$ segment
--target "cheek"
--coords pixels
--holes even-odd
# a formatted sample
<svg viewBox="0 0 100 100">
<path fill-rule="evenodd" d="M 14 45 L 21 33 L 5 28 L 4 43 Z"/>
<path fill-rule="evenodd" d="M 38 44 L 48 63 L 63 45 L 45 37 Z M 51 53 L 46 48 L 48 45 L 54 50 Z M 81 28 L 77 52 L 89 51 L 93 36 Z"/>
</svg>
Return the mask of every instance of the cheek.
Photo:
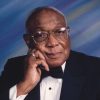
<svg viewBox="0 0 100 100">
<path fill-rule="evenodd" d="M 62 47 L 64 50 L 65 51 L 68 49 L 70 49 L 70 42 L 69 38 L 64 38 L 63 40 L 58 43 L 62 46 Z"/>
<path fill-rule="evenodd" d="M 45 44 L 41 44 L 43 43 L 39 44 L 38 44 L 36 48 L 43 53 L 45 52 Z"/>
<path fill-rule="evenodd" d="M 66 39 L 60 42 L 61 47 L 62 45 L 63 52 L 63 56 L 66 58 L 68 58 L 70 51 L 70 42 L 69 38 Z"/>
</svg>

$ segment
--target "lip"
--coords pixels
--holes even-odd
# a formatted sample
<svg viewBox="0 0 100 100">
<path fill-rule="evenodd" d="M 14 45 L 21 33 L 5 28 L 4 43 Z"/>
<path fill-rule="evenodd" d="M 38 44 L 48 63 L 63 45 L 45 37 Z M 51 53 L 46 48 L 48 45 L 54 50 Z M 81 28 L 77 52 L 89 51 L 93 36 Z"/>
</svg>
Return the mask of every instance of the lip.
<svg viewBox="0 0 100 100">
<path fill-rule="evenodd" d="M 51 59 L 55 59 L 59 57 L 60 57 L 61 52 L 57 52 L 53 53 L 46 53 L 47 57 Z"/>
</svg>

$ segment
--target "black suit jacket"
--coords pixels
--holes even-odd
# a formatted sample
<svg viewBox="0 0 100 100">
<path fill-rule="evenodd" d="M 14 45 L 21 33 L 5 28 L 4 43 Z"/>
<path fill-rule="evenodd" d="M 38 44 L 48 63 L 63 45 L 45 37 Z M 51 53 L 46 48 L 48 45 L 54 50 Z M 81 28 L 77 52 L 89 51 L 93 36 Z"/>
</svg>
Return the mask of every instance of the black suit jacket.
<svg viewBox="0 0 100 100">
<path fill-rule="evenodd" d="M 61 93 L 60 100 L 100 100 L 100 59 L 95 57 L 88 56 L 84 54 L 72 51 L 71 52 L 69 58 L 66 62 L 66 65 L 64 73 L 62 88 Z M 10 59 L 9 59 L 5 66 L 1 76 L 0 79 L 0 100 L 9 100 L 9 88 L 16 84 L 23 79 L 24 72 L 25 68 L 25 57 L 27 56 L 20 56 L 22 57 L 18 57 Z M 38 85 L 29 93 L 25 99 L 26 100 L 40 100 L 40 93 L 39 82 Z"/>
</svg>

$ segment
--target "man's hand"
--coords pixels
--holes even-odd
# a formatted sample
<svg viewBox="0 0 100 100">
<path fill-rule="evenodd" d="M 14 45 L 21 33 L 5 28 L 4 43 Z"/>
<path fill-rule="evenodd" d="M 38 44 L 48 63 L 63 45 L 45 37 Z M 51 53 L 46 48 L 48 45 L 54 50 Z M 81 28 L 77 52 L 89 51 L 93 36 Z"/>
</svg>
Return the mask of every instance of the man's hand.
<svg viewBox="0 0 100 100">
<path fill-rule="evenodd" d="M 29 93 L 38 83 L 40 81 L 41 75 L 41 68 L 40 70 L 39 65 L 42 64 L 42 65 L 46 71 L 50 71 L 49 70 L 48 64 L 47 64 L 45 59 L 43 55 L 40 51 L 36 50 L 32 50 L 31 53 L 30 51 L 27 57 L 26 64 L 27 62 L 27 69 L 25 73 L 24 80 L 17 84 L 17 96 Z"/>
</svg>

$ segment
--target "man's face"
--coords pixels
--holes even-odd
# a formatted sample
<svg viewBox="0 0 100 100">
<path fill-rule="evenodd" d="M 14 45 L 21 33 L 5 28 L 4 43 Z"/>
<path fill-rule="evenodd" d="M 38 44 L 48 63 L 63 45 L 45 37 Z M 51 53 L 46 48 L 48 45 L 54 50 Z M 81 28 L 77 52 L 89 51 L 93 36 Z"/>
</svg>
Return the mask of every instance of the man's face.
<svg viewBox="0 0 100 100">
<path fill-rule="evenodd" d="M 41 50 L 41 52 L 45 58 L 48 65 L 52 67 L 54 67 L 62 65 L 66 60 L 67 58 L 68 60 L 70 49 L 69 42 L 69 38 L 67 34 L 67 32 L 60 37 L 55 36 L 55 33 L 52 34 L 52 31 L 54 31 L 63 27 L 66 27 L 66 23 L 64 17 L 63 17 L 60 15 L 53 13 L 41 13 L 43 14 L 38 17 L 38 22 L 36 23 L 39 23 L 34 26 L 35 27 L 35 31 L 45 31 L 49 32 L 49 37 L 44 41 L 36 43 L 36 47 L 40 52 Z"/>
</svg>

